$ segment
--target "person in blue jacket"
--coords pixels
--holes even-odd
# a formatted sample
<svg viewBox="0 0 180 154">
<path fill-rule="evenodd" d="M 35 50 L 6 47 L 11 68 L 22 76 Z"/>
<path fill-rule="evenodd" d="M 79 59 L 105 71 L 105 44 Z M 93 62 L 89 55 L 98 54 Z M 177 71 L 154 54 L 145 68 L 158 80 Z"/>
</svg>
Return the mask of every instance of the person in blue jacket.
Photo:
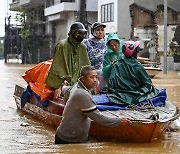
<svg viewBox="0 0 180 154">
<path fill-rule="evenodd" d="M 98 89 L 101 89 L 103 85 L 104 79 L 103 81 L 102 70 L 102 65 L 104 57 L 104 53 L 105 54 L 107 49 L 105 40 L 104 39 L 105 35 L 105 31 L 106 25 L 102 23 L 98 22 L 94 22 L 91 27 L 91 33 L 88 39 L 84 39 L 83 43 L 84 43 L 87 49 L 88 55 L 90 60 L 91 66 L 94 66 L 98 73 Z"/>
</svg>

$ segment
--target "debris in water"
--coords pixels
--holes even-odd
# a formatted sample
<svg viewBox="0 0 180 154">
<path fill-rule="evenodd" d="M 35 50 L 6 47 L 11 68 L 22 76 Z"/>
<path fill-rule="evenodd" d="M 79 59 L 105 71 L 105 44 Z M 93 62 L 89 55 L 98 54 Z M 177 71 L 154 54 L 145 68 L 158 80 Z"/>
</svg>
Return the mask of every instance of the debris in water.
<svg viewBox="0 0 180 154">
<path fill-rule="evenodd" d="M 29 126 L 29 123 L 24 123 L 20 124 L 20 126 L 26 127 Z"/>
</svg>

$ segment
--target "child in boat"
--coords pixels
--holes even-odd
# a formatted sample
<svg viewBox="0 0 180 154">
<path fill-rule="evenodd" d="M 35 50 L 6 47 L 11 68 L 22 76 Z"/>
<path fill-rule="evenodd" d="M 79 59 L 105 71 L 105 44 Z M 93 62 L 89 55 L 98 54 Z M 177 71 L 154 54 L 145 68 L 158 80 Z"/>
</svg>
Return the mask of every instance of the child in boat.
<svg viewBox="0 0 180 154">
<path fill-rule="evenodd" d="M 92 120 L 98 124 L 110 127 L 114 127 L 118 126 L 122 123 L 132 123 L 129 119 L 117 117 L 110 117 L 105 115 L 98 110 L 95 103 L 92 99 L 91 93 L 90 91 L 91 89 L 96 87 L 97 81 L 97 73 L 96 69 L 92 66 L 86 66 L 82 67 L 80 74 L 81 72 L 80 78 L 76 84 L 72 87 L 68 86 L 63 86 L 62 89 L 62 93 L 65 95 L 69 95 L 69 99 L 68 99 L 64 109 L 62 117 L 63 117 L 61 122 L 58 128 L 57 129 L 55 137 L 55 144 L 77 143 L 86 142 L 88 139 L 88 135 L 90 127 L 91 121 Z"/>
<path fill-rule="evenodd" d="M 126 41 L 124 45 L 123 46 L 123 53 L 125 57 L 123 58 L 116 53 L 117 48 L 119 43 L 115 38 L 117 38 L 112 36 L 107 42 L 108 46 L 115 53 L 111 53 L 111 56 L 107 55 L 108 59 L 108 61 L 106 57 L 104 64 L 107 64 L 109 61 L 109 67 L 110 67 L 109 72 L 108 83 L 106 87 L 102 90 L 102 93 L 107 93 L 109 100 L 114 103 L 123 105 L 127 105 L 136 104 L 141 102 L 152 98 L 157 96 L 159 94 L 159 90 L 153 86 L 152 82 L 149 76 L 142 65 L 137 59 L 137 53 L 141 50 L 139 46 L 141 42 L 137 41 Z M 105 74 L 105 78 L 107 73 L 108 72 L 102 72 Z"/>
</svg>

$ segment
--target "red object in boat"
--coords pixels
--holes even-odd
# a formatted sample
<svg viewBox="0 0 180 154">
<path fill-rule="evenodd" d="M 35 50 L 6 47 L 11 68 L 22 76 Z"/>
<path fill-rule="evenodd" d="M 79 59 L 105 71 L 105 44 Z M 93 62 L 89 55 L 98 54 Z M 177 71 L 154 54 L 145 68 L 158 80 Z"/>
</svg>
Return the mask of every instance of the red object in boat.
<svg viewBox="0 0 180 154">
<path fill-rule="evenodd" d="M 45 101 L 44 100 L 52 98 L 53 96 L 54 90 L 53 92 L 52 88 L 45 84 L 45 81 L 46 79 L 50 68 L 53 60 L 51 59 L 52 60 L 45 61 L 38 64 L 34 67 L 26 71 L 24 75 L 22 76 L 26 82 L 30 85 L 31 90 L 36 93 L 36 94 L 40 96 L 41 100 L 41 101 Z"/>
</svg>

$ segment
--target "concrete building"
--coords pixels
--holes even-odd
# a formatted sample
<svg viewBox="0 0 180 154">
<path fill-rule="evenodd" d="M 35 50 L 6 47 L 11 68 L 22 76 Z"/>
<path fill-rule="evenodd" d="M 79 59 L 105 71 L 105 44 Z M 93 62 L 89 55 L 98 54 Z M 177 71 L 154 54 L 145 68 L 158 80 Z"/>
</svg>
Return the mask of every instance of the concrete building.
<svg viewBox="0 0 180 154">
<path fill-rule="evenodd" d="M 137 39 L 142 41 L 142 46 L 145 50 L 141 53 L 144 57 L 148 57 L 152 60 L 156 60 L 160 61 L 160 58 L 163 53 L 163 27 L 164 29 L 163 20 L 163 4 L 164 0 L 97 0 L 12 0 L 14 1 L 10 4 L 11 10 L 24 9 L 31 14 L 33 9 L 33 20 L 34 30 L 36 34 L 43 34 L 48 42 L 49 55 L 52 55 L 51 51 L 56 43 L 60 40 L 66 38 L 71 24 L 75 21 L 79 21 L 83 22 L 86 28 L 89 29 L 92 23 L 98 20 L 100 22 L 106 24 L 106 35 L 110 32 L 116 33 L 121 39 L 126 40 L 132 39 L 137 40 Z M 175 59 L 175 63 L 180 63 L 180 42 L 179 32 L 180 22 L 180 0 L 169 0 L 168 3 L 168 25 L 167 29 L 168 33 L 168 56 L 173 57 L 173 62 Z M 168 69 L 180 69 L 179 64 L 174 67 L 174 63 L 168 63 L 172 64 Z M 39 12 L 37 11 L 42 10 Z"/>
<path fill-rule="evenodd" d="M 121 39 L 126 40 L 132 39 L 137 40 L 137 39 L 142 41 L 142 46 L 144 49 L 142 55 L 151 59 L 152 60 L 160 61 L 161 57 L 163 54 L 163 38 L 164 34 L 163 31 L 164 27 L 163 22 L 163 0 L 155 0 L 151 1 L 147 0 L 98 0 L 98 21 L 107 24 L 106 31 L 106 35 L 110 32 L 116 33 Z M 180 63 L 180 47 L 179 49 L 180 43 L 179 44 L 180 37 L 176 35 L 179 33 L 180 19 L 180 0 L 172 0 L 168 2 L 168 25 L 167 29 L 168 33 L 168 56 L 171 56 L 171 60 L 168 64 L 168 69 L 180 70 L 179 64 L 174 67 L 173 59 L 176 59 L 175 62 Z"/>
<path fill-rule="evenodd" d="M 45 59 L 49 59 L 52 55 L 52 51 L 55 45 L 58 41 L 66 38 L 68 34 L 70 26 L 73 22 L 78 21 L 84 22 L 85 27 L 89 29 L 90 25 L 97 20 L 97 8 L 98 0 L 13 0 L 10 6 L 10 10 L 23 12 L 24 14 L 23 29 L 26 30 L 24 34 L 28 34 L 29 37 L 31 37 L 32 42 L 40 42 L 37 38 L 42 39 L 40 45 L 36 44 L 35 48 L 33 48 L 33 44 L 29 41 L 24 47 L 31 45 L 30 49 L 23 49 L 23 53 L 25 61 L 25 63 L 36 63 L 32 59 L 36 59 L 32 57 L 39 57 L 38 62 L 44 60 L 40 57 L 44 57 L 41 54 L 45 55 Z M 27 62 L 28 59 L 31 62 Z M 36 38 L 32 38 L 36 36 Z M 26 40 L 28 39 L 23 39 Z"/>
<path fill-rule="evenodd" d="M 55 43 L 62 39 L 66 38 L 70 28 L 71 24 L 76 21 L 80 21 L 84 24 L 86 28 L 90 28 L 89 27 L 93 22 L 97 21 L 97 9 L 98 1 L 96 0 L 46 0 L 45 11 L 44 9 L 44 14 L 46 18 L 46 34 L 52 36 L 53 43 Z"/>
<path fill-rule="evenodd" d="M 45 60 L 49 59 L 51 56 L 49 50 L 50 52 L 50 45 L 49 47 L 50 37 L 47 35 L 45 35 L 45 31 L 46 19 L 44 16 L 44 12 L 45 0 L 13 0 L 11 4 L 10 5 L 10 10 L 19 12 L 17 16 L 18 21 L 19 19 L 19 24 L 15 25 L 20 29 L 18 35 L 19 35 L 21 42 L 21 47 L 22 63 L 38 63 Z"/>
</svg>

